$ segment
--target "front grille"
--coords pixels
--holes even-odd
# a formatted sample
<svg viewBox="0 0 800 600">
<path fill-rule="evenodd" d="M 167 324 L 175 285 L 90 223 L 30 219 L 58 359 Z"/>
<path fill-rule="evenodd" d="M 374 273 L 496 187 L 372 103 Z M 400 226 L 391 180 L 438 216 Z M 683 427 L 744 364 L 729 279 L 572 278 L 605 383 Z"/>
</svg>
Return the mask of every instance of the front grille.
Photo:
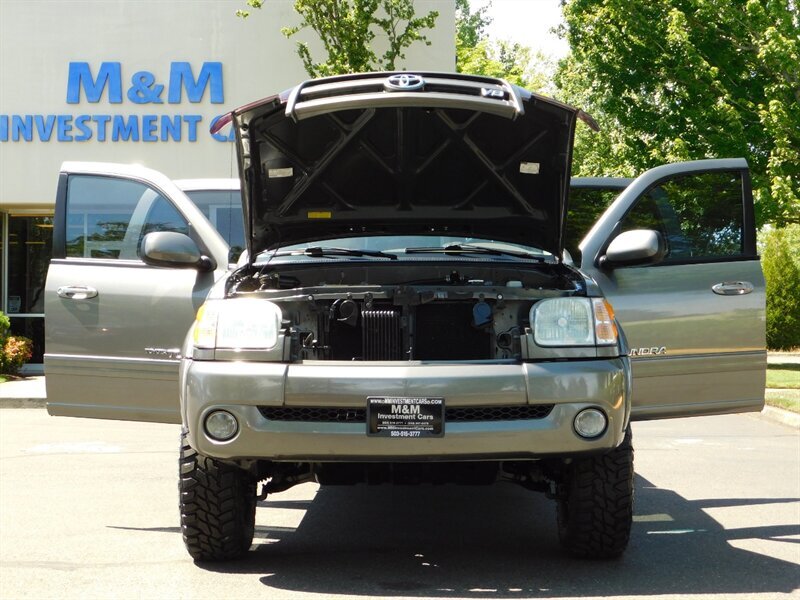
<svg viewBox="0 0 800 600">
<path fill-rule="evenodd" d="M 523 405 L 501 406 L 467 407 L 454 407 L 445 409 L 447 422 L 505 421 L 540 419 L 547 418 L 555 405 L 548 404 L 546 405 Z"/>
<path fill-rule="evenodd" d="M 366 423 L 366 408 L 310 407 L 276 407 L 260 406 L 259 410 L 266 419 L 276 421 L 324 422 L 341 422 Z"/>
<path fill-rule="evenodd" d="M 450 407 L 445 409 L 445 422 L 475 422 L 529 420 L 546 418 L 554 408 L 553 404 L 541 405 L 482 406 L 470 407 Z M 366 408 L 312 407 L 283 407 L 260 406 L 259 411 L 267 420 L 278 421 L 366 423 Z"/>
</svg>

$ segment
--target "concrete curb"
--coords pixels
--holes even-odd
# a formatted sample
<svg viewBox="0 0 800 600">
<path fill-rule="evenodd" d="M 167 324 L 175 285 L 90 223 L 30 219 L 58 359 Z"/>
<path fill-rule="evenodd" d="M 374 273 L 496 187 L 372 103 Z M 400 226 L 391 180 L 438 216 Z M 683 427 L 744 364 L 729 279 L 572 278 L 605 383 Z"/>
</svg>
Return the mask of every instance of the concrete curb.
<svg viewBox="0 0 800 600">
<path fill-rule="evenodd" d="M 777 365 L 791 365 L 800 364 L 800 353 L 796 352 L 768 352 L 767 360 L 768 364 Z"/>
<path fill-rule="evenodd" d="M 46 384 L 44 375 L 34 375 L 21 378 L 15 378 L 0 384 L 0 408 L 36 408 L 45 407 L 46 401 Z"/>
<path fill-rule="evenodd" d="M 793 428 L 800 430 L 800 414 L 787 410 L 772 406 L 766 405 L 762 411 L 755 416 Z"/>
<path fill-rule="evenodd" d="M 46 408 L 46 398 L 38 398 L 0 398 L 0 409 L 5 408 Z"/>
</svg>

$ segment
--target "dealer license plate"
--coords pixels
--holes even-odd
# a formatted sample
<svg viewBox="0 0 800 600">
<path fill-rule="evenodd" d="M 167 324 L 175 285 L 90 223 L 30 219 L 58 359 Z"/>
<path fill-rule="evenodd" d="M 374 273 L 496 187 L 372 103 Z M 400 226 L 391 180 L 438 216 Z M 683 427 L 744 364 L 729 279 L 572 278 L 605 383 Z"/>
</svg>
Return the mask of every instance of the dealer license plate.
<svg viewBox="0 0 800 600">
<path fill-rule="evenodd" d="M 398 397 L 367 397 L 367 435 L 374 436 L 404 438 L 440 437 L 444 435 L 444 398 Z"/>
</svg>

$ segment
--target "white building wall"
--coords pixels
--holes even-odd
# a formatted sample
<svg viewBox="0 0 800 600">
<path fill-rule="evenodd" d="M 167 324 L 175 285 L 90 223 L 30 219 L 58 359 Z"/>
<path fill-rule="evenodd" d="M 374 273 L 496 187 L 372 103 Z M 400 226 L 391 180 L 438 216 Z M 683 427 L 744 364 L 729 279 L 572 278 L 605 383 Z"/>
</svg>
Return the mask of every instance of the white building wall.
<svg viewBox="0 0 800 600">
<path fill-rule="evenodd" d="M 279 28 L 298 22 L 290 0 L 271 0 L 245 20 L 235 16 L 236 8 L 246 8 L 244 0 L 194 0 L 190 2 L 157 0 L 0 0 L 0 211 L 52 211 L 58 171 L 63 160 L 137 162 L 176 178 L 236 176 L 232 144 L 213 139 L 207 130 L 213 118 L 240 105 L 288 88 L 307 77 L 295 52 L 295 38 L 285 39 Z M 438 10 L 437 26 L 427 33 L 431 46 L 415 43 L 401 67 L 417 70 L 452 71 L 454 67 L 454 0 L 416 0 L 417 14 Z M 179 103 L 168 102 L 171 64 L 188 61 L 196 78 L 204 63 L 221 63 L 223 102 L 212 103 L 208 87 L 197 103 L 190 102 L 184 89 Z M 67 102 L 70 63 L 87 62 L 95 78 L 103 63 L 119 63 L 121 78 L 121 103 L 110 103 L 110 89 L 107 85 L 98 102 L 90 102 L 81 88 L 78 103 Z M 182 121 L 181 142 L 170 136 L 162 142 L 161 117 L 197 120 L 195 141 L 189 141 L 189 122 Z M 139 140 L 112 140 L 113 119 L 117 117 L 137 123 Z M 150 134 L 158 140 L 144 142 L 143 124 L 156 123 Z M 105 142 L 97 139 L 104 115 L 109 116 Z M 150 101 L 138 103 L 129 98 L 129 91 L 135 99 L 151 94 Z M 303 32 L 302 39 L 313 42 L 314 32 Z"/>
</svg>

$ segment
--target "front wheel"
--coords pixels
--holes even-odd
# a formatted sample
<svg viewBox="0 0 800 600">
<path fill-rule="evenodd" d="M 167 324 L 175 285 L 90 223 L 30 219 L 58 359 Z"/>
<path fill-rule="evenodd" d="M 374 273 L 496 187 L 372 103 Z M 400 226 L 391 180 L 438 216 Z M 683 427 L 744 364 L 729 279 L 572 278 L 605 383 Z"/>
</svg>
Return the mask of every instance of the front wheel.
<svg viewBox="0 0 800 600">
<path fill-rule="evenodd" d="M 633 515 L 633 482 L 634 478 L 632 436 L 629 425 L 621 445 L 606 454 L 575 460 L 566 468 L 564 483 L 564 493 L 558 503 L 558 527 L 561 544 L 573 556 L 588 558 L 612 558 L 621 555 L 628 545 Z"/>
<path fill-rule="evenodd" d="M 249 550 L 254 534 L 256 498 L 256 480 L 249 472 L 200 454 L 188 444 L 186 433 L 182 432 L 181 440 L 179 479 L 181 526 L 184 543 L 191 557 L 200 561 L 221 561 L 237 558 Z"/>
</svg>

